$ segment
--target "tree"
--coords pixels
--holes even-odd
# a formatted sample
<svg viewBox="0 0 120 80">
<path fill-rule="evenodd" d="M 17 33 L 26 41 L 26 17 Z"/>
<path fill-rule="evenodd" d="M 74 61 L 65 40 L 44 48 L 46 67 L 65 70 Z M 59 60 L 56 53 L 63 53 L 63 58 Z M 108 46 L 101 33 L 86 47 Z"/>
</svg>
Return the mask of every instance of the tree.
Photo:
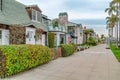
<svg viewBox="0 0 120 80">
<path fill-rule="evenodd" d="M 119 45 L 118 44 L 119 41 L 120 41 L 120 17 L 119 17 L 120 16 L 119 10 L 120 11 L 120 0 L 113 0 L 116 5 L 116 9 L 118 10 L 116 12 L 117 14 L 116 15 L 117 15 L 118 20 L 117 20 L 117 40 L 116 40 L 116 44 L 118 49 L 118 48 Z M 118 32 L 119 32 L 119 35 L 118 35 Z M 118 37 L 119 37 L 119 40 Z M 119 29 L 118 28 L 119 28 Z M 119 31 L 118 31 L 119 30 Z"/>
<path fill-rule="evenodd" d="M 54 28 L 59 26 L 57 25 L 59 24 L 58 21 L 58 19 L 54 19 L 52 22 L 52 24 Z"/>
<path fill-rule="evenodd" d="M 116 3 L 113 1 L 112 1 L 109 6 L 109 8 L 106 8 L 105 12 L 108 12 L 109 15 L 112 15 L 115 11 L 116 13 L 116 8 L 114 4 Z"/>
<path fill-rule="evenodd" d="M 117 20 L 117 16 L 113 14 L 111 17 L 108 17 L 106 18 L 107 22 L 106 20 L 107 27 L 108 28 L 106 29 L 111 28 L 112 32 L 111 37 L 113 37 L 113 29 L 115 25 Z"/>
<path fill-rule="evenodd" d="M 105 12 L 108 12 L 109 17 L 106 18 L 107 22 L 106 20 L 107 25 L 107 29 L 111 28 L 112 30 L 112 35 L 110 36 L 113 36 L 113 27 L 115 26 L 116 22 L 117 19 L 115 14 L 116 10 L 115 3 L 116 2 L 112 1 L 109 6 L 110 7 L 106 9 Z"/>
<path fill-rule="evenodd" d="M 87 44 L 88 34 L 90 34 L 90 29 L 86 29 L 85 31 L 84 29 L 84 33 L 86 36 L 86 42 Z"/>
<path fill-rule="evenodd" d="M 105 41 L 105 37 L 103 33 L 101 36 L 101 40 L 104 41 Z"/>
<path fill-rule="evenodd" d="M 119 6 L 120 5 L 120 0 L 113 0 L 112 2 L 110 2 L 109 8 L 106 9 L 105 12 L 108 12 L 109 18 L 106 19 L 107 21 L 106 23 L 107 23 L 107 27 L 109 31 L 109 28 L 112 28 L 113 31 L 113 28 L 116 25 L 116 29 L 117 29 L 117 39 L 116 39 L 116 43 L 118 48 L 118 26 L 120 28 L 119 26 L 120 26 L 119 20 L 118 20 L 118 17 L 119 15 L 118 15 L 118 11 L 120 7 Z M 111 36 L 109 35 L 109 37 Z M 116 23 L 118 23 L 116 24 Z M 118 8 L 119 7 L 119 8 Z M 120 31 L 119 31 L 120 32 Z M 113 34 L 113 33 L 112 33 Z M 119 37 L 120 37 L 120 36 Z"/>
</svg>

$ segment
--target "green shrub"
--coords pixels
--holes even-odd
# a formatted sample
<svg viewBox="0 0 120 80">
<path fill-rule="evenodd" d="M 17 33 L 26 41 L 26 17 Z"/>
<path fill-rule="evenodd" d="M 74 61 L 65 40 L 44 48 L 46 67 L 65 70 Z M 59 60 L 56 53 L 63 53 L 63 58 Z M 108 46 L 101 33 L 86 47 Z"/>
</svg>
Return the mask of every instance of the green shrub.
<svg viewBox="0 0 120 80">
<path fill-rule="evenodd" d="M 4 73 L 0 76 L 8 76 L 13 75 L 20 72 L 30 69 L 37 66 L 41 65 L 50 61 L 51 59 L 51 53 L 49 48 L 44 46 L 38 45 L 10 45 L 8 46 L 1 46 L 0 49 L 2 53 L 2 54 L 5 58 L 5 63 L 1 63 L 4 65 L 5 65 L 5 73 Z"/>
<path fill-rule="evenodd" d="M 62 50 L 62 56 L 65 57 L 72 55 L 75 51 L 75 47 L 71 44 L 61 44 L 60 46 Z"/>
<path fill-rule="evenodd" d="M 101 41 L 99 37 L 98 39 L 98 43 L 101 43 Z"/>
<path fill-rule="evenodd" d="M 97 45 L 97 42 L 96 41 L 93 37 L 89 37 L 88 42 L 89 45 L 95 45 L 93 46 Z"/>
<path fill-rule="evenodd" d="M 54 33 L 49 32 L 48 35 L 48 44 L 50 48 L 54 48 L 55 35 Z"/>
</svg>

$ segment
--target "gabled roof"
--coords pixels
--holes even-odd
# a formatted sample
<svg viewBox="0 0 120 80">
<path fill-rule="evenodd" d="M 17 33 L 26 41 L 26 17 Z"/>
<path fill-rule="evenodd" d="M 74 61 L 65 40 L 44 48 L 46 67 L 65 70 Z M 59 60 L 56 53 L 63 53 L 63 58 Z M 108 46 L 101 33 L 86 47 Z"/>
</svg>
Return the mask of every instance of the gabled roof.
<svg viewBox="0 0 120 80">
<path fill-rule="evenodd" d="M 36 5 L 30 5 L 26 6 L 29 8 L 29 7 L 34 9 L 40 12 L 42 12 L 42 11 L 39 7 L 39 6 L 35 4 Z"/>
<path fill-rule="evenodd" d="M 68 22 L 68 27 L 71 26 L 77 26 L 77 24 L 72 22 Z"/>
<path fill-rule="evenodd" d="M 68 27 L 72 26 L 75 27 L 75 26 L 83 28 L 82 25 L 83 24 L 79 24 L 72 22 L 69 21 L 68 23 Z"/>
<path fill-rule="evenodd" d="M 26 10 L 26 6 L 25 5 L 21 3 L 16 1 L 17 0 L 1 0 L 3 1 L 2 6 L 3 10 L 2 8 L 2 11 L 0 11 L 0 24 L 11 25 L 29 25 L 27 26 L 32 25 L 36 27 L 36 28 L 40 28 L 44 30 L 45 31 L 47 31 L 47 27 L 41 23 L 33 22 L 31 21 L 28 14 Z"/>
<path fill-rule="evenodd" d="M 16 24 L 20 24 L 30 22 L 30 19 L 27 12 L 26 13 L 25 5 L 23 5 L 23 4 L 18 2 L 14 0 L 1 0 L 3 1 L 2 6 L 2 11 L 0 13 L 0 23 L 5 24 L 12 25 Z"/>
<path fill-rule="evenodd" d="M 31 25 L 37 28 L 39 28 L 45 31 L 48 31 L 47 26 L 46 26 L 43 24 L 39 22 L 37 22 L 31 21 L 31 22 L 23 24 L 21 25 L 26 26 L 30 26 Z"/>
</svg>

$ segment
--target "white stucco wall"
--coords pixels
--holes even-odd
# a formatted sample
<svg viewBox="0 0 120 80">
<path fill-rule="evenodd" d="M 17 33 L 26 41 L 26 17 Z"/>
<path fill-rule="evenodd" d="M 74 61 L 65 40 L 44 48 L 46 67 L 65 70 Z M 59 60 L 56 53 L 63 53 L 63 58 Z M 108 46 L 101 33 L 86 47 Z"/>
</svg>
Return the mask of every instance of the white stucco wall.
<svg viewBox="0 0 120 80">
<path fill-rule="evenodd" d="M 83 42 L 83 29 L 80 27 L 75 28 L 78 29 L 75 31 L 77 31 L 76 35 L 77 33 L 77 44 L 82 44 Z M 82 34 L 82 35 L 81 36 L 81 34 Z"/>
<path fill-rule="evenodd" d="M 56 33 L 56 39 L 57 37 L 56 41 L 56 45 L 59 46 L 60 44 L 60 33 Z"/>
<path fill-rule="evenodd" d="M 42 34 L 42 45 L 45 45 L 45 34 Z"/>
</svg>

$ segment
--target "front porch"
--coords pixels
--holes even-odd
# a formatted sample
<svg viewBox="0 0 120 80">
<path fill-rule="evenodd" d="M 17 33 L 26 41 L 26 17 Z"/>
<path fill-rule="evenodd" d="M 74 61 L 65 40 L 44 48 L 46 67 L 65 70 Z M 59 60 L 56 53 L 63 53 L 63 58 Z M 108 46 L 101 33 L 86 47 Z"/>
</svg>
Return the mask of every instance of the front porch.
<svg viewBox="0 0 120 80">
<path fill-rule="evenodd" d="M 57 48 L 60 44 L 65 44 L 66 42 L 66 33 L 62 32 L 58 32 L 54 31 L 53 33 L 55 34 L 55 42 L 54 43 Z"/>
</svg>

